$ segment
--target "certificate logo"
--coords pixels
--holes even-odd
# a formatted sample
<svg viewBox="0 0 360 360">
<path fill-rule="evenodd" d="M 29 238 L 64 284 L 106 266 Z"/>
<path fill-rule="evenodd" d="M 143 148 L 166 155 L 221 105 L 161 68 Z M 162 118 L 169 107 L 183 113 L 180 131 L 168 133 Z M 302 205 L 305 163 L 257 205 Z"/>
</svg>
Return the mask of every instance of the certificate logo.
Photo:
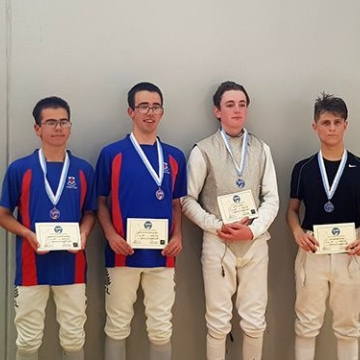
<svg viewBox="0 0 360 360">
<path fill-rule="evenodd" d="M 240 196 L 236 195 L 235 195 L 234 194 L 233 199 L 234 203 L 240 203 L 240 199 L 241 201 Z"/>
<path fill-rule="evenodd" d="M 63 229 L 62 227 L 58 225 L 59 226 L 55 226 L 54 229 L 55 233 L 59 233 L 58 234 L 62 233 Z"/>
<path fill-rule="evenodd" d="M 332 234 L 335 236 L 341 235 L 340 234 L 340 229 L 338 227 L 334 227 L 332 230 Z"/>
<path fill-rule="evenodd" d="M 144 228 L 147 230 L 150 230 L 152 227 L 152 223 L 150 221 L 146 221 L 144 224 Z"/>
</svg>

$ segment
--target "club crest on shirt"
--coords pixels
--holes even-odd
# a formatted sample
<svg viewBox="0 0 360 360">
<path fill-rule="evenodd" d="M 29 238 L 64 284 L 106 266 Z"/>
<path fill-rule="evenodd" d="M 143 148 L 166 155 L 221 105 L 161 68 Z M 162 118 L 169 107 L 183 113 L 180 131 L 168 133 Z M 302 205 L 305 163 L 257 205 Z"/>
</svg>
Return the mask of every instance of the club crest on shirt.
<svg viewBox="0 0 360 360">
<path fill-rule="evenodd" d="M 67 185 L 65 186 L 69 189 L 77 189 L 77 187 L 76 180 L 74 176 L 68 176 Z"/>
<path fill-rule="evenodd" d="M 167 162 L 164 162 L 164 174 L 170 174 L 170 170 L 169 166 Z"/>
</svg>

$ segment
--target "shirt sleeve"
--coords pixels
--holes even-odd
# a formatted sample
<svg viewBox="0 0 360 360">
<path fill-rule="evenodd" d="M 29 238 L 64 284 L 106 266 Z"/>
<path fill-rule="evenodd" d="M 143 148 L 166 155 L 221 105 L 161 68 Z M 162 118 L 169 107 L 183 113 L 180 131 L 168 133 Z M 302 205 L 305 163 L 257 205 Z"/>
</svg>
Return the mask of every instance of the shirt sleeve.
<svg viewBox="0 0 360 360">
<path fill-rule="evenodd" d="M 216 230 L 219 230 L 222 226 L 223 222 L 214 215 L 208 212 L 202 207 L 198 201 L 199 195 L 201 192 L 207 176 L 207 168 L 205 160 L 198 147 L 196 145 L 192 150 L 190 154 L 187 166 L 188 180 L 188 195 L 182 198 L 181 200 L 183 212 L 188 218 L 205 231 L 211 232 L 216 234 Z"/>
<path fill-rule="evenodd" d="M 277 215 L 279 208 L 279 200 L 276 175 L 275 169 L 269 146 L 264 143 L 265 158 L 264 171 L 261 185 L 260 194 L 260 205 L 258 209 L 258 218 L 254 219 L 251 225 L 249 226 L 253 234 L 254 239 L 255 239 L 262 234 L 267 231 Z"/>
<path fill-rule="evenodd" d="M 179 152 L 178 161 L 177 159 L 178 168 L 178 172 L 175 181 L 173 195 L 173 199 L 178 199 L 186 195 L 187 193 L 187 187 L 186 162 L 184 154 L 181 152 Z"/>
<path fill-rule="evenodd" d="M 296 164 L 293 169 L 291 176 L 290 191 L 290 198 L 292 199 L 296 199 L 301 200 L 304 198 L 303 197 L 300 185 L 300 168 L 299 164 Z"/>
<path fill-rule="evenodd" d="M 21 189 L 21 180 L 20 175 L 12 163 L 8 168 L 5 175 L 3 182 L 0 204 L 0 206 L 9 209 L 12 213 L 19 204 Z"/>
<path fill-rule="evenodd" d="M 95 179 L 94 172 L 93 168 L 89 165 L 87 169 L 85 174 L 87 183 L 87 189 L 85 197 L 85 203 L 84 201 L 83 211 L 93 211 L 97 210 L 97 201 L 95 191 Z"/>
<path fill-rule="evenodd" d="M 104 148 L 101 152 L 98 159 L 96 166 L 95 175 L 95 186 L 96 196 L 106 196 L 106 197 L 110 194 L 111 182 L 111 156 L 109 152 Z"/>
</svg>

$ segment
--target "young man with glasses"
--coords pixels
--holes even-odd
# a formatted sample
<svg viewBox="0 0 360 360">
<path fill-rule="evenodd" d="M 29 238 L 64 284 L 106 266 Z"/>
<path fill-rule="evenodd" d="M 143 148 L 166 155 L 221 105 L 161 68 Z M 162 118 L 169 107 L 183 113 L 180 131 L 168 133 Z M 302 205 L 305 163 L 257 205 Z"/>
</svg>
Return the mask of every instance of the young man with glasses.
<svg viewBox="0 0 360 360">
<path fill-rule="evenodd" d="M 313 129 L 320 139 L 320 152 L 297 163 L 292 171 L 290 197 L 287 214 L 287 221 L 299 248 L 295 264 L 296 285 L 295 360 L 314 360 L 316 340 L 323 323 L 327 300 L 333 313 L 333 328 L 337 341 L 337 354 L 339 360 L 358 360 L 358 340 L 360 333 L 360 257 L 360 162 L 359 158 L 346 150 L 344 143 L 344 137 L 348 124 L 347 120 L 348 114 L 347 106 L 341 98 L 324 93 L 315 101 Z M 305 207 L 303 220 L 300 221 L 301 206 L 302 202 Z"/>
<path fill-rule="evenodd" d="M 133 131 L 123 139 L 103 148 L 100 154 L 96 169 L 98 204 L 98 218 L 107 240 L 106 255 L 107 280 L 106 285 L 106 305 L 107 319 L 105 327 L 106 338 L 105 347 L 105 360 L 126 360 L 126 347 L 125 340 L 130 334 L 130 324 L 134 313 L 133 306 L 137 297 L 137 291 L 140 283 L 143 289 L 147 331 L 150 342 L 150 360 L 170 360 L 171 356 L 172 313 L 171 312 L 175 297 L 174 286 L 174 274 L 175 258 L 182 249 L 181 207 L 179 198 L 186 195 L 186 164 L 184 155 L 179 149 L 164 143 L 157 136 L 158 127 L 163 115 L 163 96 L 159 88 L 153 84 L 144 82 L 134 86 L 128 93 L 128 114 L 132 121 Z"/>
<path fill-rule="evenodd" d="M 41 345 L 43 336 L 46 305 L 51 291 L 55 302 L 60 329 L 59 333 L 60 343 L 63 349 L 63 359 L 84 360 L 83 346 L 85 341 L 84 325 L 86 320 L 86 293 L 85 289 L 86 273 L 86 260 L 84 250 L 87 239 L 93 227 L 95 220 L 93 212 L 96 208 L 96 201 L 94 185 L 94 173 L 90 164 L 83 160 L 74 156 L 66 148 L 71 132 L 70 109 L 67 102 L 57 97 L 49 97 L 39 101 L 33 111 L 35 122 L 34 129 L 41 142 L 41 148 L 28 156 L 17 160 L 10 165 L 4 179 L 0 204 L 0 225 L 17 236 L 16 242 L 15 313 L 15 323 L 18 334 L 16 360 L 38 360 L 38 350 Z M 44 235 L 46 242 L 50 243 L 50 237 L 55 238 L 54 249 L 40 247 L 40 240 L 43 245 L 40 227 L 50 236 Z M 65 243 L 60 240 L 62 231 L 72 234 L 68 222 L 75 233 Z M 15 208 L 19 209 L 17 219 L 13 215 Z"/>
<path fill-rule="evenodd" d="M 240 326 L 244 332 L 243 347 L 243 360 L 261 360 L 263 336 L 266 327 L 265 314 L 267 299 L 268 240 L 271 236 L 267 231 L 277 214 L 279 204 L 275 171 L 269 147 L 244 128 L 250 99 L 244 87 L 234 82 L 227 81 L 221 84 L 213 96 L 214 114 L 220 123 L 220 129 L 213 135 L 197 143 L 191 152 L 188 162 L 188 196 L 182 199 L 184 214 L 204 231 L 203 237 L 202 262 L 206 303 L 207 343 L 207 360 L 225 360 L 226 336 L 231 332 L 232 298 L 236 293 L 236 307 L 241 319 Z"/>
</svg>

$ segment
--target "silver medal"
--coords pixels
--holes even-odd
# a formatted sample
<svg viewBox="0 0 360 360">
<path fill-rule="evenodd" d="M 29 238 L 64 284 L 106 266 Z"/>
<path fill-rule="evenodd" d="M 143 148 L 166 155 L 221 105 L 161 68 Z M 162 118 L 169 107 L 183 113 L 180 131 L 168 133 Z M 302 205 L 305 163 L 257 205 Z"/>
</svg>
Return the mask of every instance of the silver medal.
<svg viewBox="0 0 360 360">
<path fill-rule="evenodd" d="M 243 188 L 245 185 L 245 181 L 242 179 L 238 179 L 236 182 L 236 183 L 239 188 Z"/>
<path fill-rule="evenodd" d="M 234 156 L 228 136 L 225 132 L 221 127 L 220 131 L 224 144 L 229 154 L 232 159 L 234 166 L 239 177 L 236 182 L 236 184 L 239 188 L 243 188 L 245 186 L 245 182 L 241 177 L 243 173 L 245 167 L 247 154 L 248 133 L 246 129 L 244 127 L 243 132 L 243 141 L 242 146 L 240 163 L 238 164 L 235 159 Z"/>
<path fill-rule="evenodd" d="M 319 151 L 317 156 L 318 162 L 319 167 L 322 179 L 324 190 L 326 194 L 328 201 L 325 203 L 324 208 L 325 212 L 330 213 L 334 211 L 335 207 L 331 200 L 333 197 L 338 186 L 345 167 L 347 160 L 347 151 L 345 148 L 344 150 L 341 161 L 332 184 L 330 187 L 329 183 L 328 178 L 321 150 Z"/>
<path fill-rule="evenodd" d="M 333 204 L 329 201 L 326 203 L 325 202 L 324 209 L 327 213 L 330 213 L 335 210 L 333 209 L 335 208 Z"/>
<path fill-rule="evenodd" d="M 56 206 L 59 201 L 65 186 L 66 178 L 70 165 L 70 161 L 69 156 L 67 152 L 65 152 L 65 158 L 61 174 L 59 183 L 55 195 L 53 192 L 48 181 L 47 176 L 47 169 L 46 160 L 42 149 L 39 149 L 38 154 L 40 165 L 43 173 L 44 179 L 45 190 L 51 203 L 55 206 L 49 211 L 49 215 L 52 220 L 56 220 L 60 218 L 60 210 L 57 209 Z"/>
<path fill-rule="evenodd" d="M 139 155 L 149 173 L 159 188 L 155 193 L 156 199 L 160 200 L 164 199 L 165 195 L 164 191 L 161 188 L 162 183 L 164 175 L 164 161 L 162 145 L 158 139 L 156 139 L 157 150 L 158 156 L 158 160 L 159 174 L 157 174 L 151 164 L 146 155 L 137 141 L 132 132 L 130 135 L 130 139 L 136 151 Z"/>
<path fill-rule="evenodd" d="M 59 219 L 61 214 L 59 210 L 55 207 L 54 208 L 50 210 L 49 215 L 52 220 L 56 220 Z"/>
<path fill-rule="evenodd" d="M 159 188 L 156 192 L 155 194 L 157 199 L 159 200 L 163 200 L 165 195 L 163 190 Z"/>
</svg>

